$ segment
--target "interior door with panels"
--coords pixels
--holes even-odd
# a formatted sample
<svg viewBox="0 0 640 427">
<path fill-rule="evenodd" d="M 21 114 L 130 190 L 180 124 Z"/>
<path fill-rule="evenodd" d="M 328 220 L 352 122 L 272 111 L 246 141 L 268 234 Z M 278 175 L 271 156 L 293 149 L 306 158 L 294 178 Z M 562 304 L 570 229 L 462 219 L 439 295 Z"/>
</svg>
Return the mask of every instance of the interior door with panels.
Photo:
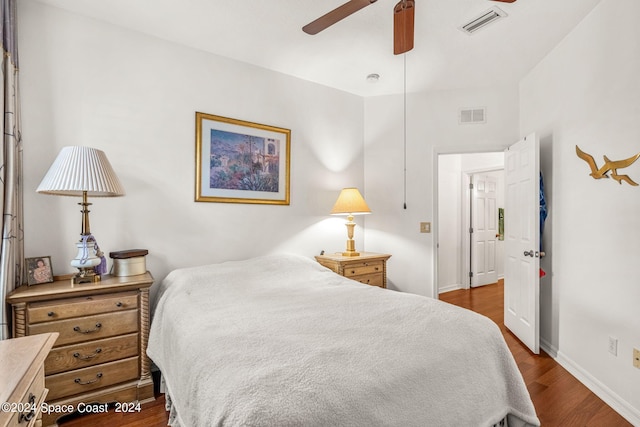
<svg viewBox="0 0 640 427">
<path fill-rule="evenodd" d="M 524 139 L 509 147 L 505 152 L 505 177 L 506 181 L 505 202 L 505 250 L 504 325 L 535 353 L 539 354 L 539 304 L 540 216 L 539 196 L 540 192 L 539 177 L 540 173 L 539 162 L 539 141 L 537 135 L 531 134 Z"/>
</svg>

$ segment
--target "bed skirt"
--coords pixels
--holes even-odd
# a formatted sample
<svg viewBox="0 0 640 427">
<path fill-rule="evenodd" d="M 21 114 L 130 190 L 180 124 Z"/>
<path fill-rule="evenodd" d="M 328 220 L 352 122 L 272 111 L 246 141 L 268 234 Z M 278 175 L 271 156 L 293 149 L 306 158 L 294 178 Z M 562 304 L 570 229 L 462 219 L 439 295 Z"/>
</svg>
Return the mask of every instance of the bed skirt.
<svg viewBox="0 0 640 427">
<path fill-rule="evenodd" d="M 166 383 L 163 375 L 161 373 L 160 378 L 160 392 L 164 394 L 165 398 L 165 408 L 169 415 L 167 425 L 173 427 L 186 427 L 180 420 L 176 407 L 174 406 L 169 388 Z"/>
</svg>

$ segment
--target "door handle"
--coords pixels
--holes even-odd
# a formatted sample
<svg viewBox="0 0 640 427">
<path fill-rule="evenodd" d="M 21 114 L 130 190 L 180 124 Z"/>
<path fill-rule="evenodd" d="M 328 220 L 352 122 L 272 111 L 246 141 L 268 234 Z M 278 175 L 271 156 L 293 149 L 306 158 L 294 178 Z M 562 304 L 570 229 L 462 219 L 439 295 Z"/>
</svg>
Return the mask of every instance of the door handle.
<svg viewBox="0 0 640 427">
<path fill-rule="evenodd" d="M 528 251 L 524 251 L 524 256 L 527 256 L 534 257 L 534 251 L 532 250 Z"/>
</svg>

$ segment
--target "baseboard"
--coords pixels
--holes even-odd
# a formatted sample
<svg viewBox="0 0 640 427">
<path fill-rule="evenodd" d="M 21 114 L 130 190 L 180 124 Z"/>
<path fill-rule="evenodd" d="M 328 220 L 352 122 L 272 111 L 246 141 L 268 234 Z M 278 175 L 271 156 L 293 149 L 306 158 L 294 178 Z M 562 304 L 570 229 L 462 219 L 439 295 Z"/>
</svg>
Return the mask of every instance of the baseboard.
<svg viewBox="0 0 640 427">
<path fill-rule="evenodd" d="M 549 342 L 544 339 L 540 336 L 540 348 L 545 351 L 545 352 L 554 359 L 557 359 L 558 349 Z"/>
<path fill-rule="evenodd" d="M 595 378 L 575 362 L 549 343 L 545 341 L 541 340 L 541 348 L 559 364 L 606 403 L 634 426 L 640 426 L 640 410 L 636 409 L 630 404 Z"/>
<path fill-rule="evenodd" d="M 465 289 L 460 285 L 456 284 L 452 284 L 438 289 L 438 294 L 440 294 L 456 290 L 463 289 Z"/>
</svg>

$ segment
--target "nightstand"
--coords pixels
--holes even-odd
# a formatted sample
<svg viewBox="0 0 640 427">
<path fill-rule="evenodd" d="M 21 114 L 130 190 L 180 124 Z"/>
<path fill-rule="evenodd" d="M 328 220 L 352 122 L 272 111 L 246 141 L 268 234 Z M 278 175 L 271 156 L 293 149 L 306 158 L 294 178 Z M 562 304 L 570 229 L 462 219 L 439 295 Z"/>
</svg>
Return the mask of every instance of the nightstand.
<svg viewBox="0 0 640 427">
<path fill-rule="evenodd" d="M 45 401 L 48 391 L 45 387 L 44 372 L 44 362 L 57 337 L 56 333 L 50 333 L 0 341 L 0 383 L 2 387 L 0 391 L 0 400 L 3 404 L 3 410 L 0 410 L 0 427 L 11 427 L 24 426 L 29 427 L 41 425 L 41 413 L 42 405 Z"/>
<path fill-rule="evenodd" d="M 148 273 L 126 277 L 102 276 L 101 282 L 72 285 L 71 280 L 59 280 L 52 283 L 19 287 L 7 297 L 7 302 L 13 306 L 13 326 L 14 338 L 52 332 L 58 332 L 59 336 L 44 363 L 45 384 L 49 391 L 47 403 L 51 405 L 72 405 L 76 408 L 79 403 L 142 402 L 154 400 L 153 383 L 150 372 L 150 363 L 146 353 L 149 331 L 149 289 L 153 282 L 152 274 Z M 66 413 L 58 412 L 43 416 L 43 426 L 55 425 L 57 419 Z"/>
<path fill-rule="evenodd" d="M 386 288 L 387 277 L 386 272 L 386 262 L 392 255 L 384 254 L 363 252 L 358 256 L 344 256 L 340 253 L 315 256 L 315 259 L 322 265 L 343 276 L 365 284 Z"/>
</svg>

